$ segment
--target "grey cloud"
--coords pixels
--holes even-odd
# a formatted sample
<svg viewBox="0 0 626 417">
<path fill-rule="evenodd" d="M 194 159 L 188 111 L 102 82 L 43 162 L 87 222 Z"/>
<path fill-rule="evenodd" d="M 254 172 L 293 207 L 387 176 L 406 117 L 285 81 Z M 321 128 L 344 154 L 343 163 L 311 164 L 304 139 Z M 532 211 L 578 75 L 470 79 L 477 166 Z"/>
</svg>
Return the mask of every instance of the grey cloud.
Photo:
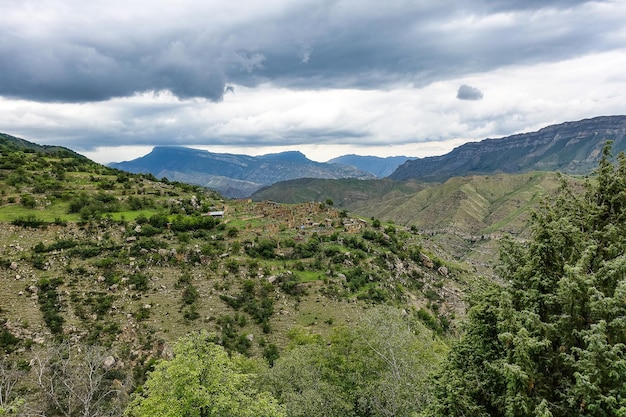
<svg viewBox="0 0 626 417">
<path fill-rule="evenodd" d="M 54 138 L 47 137 L 48 142 L 68 147 L 79 152 L 89 152 L 93 151 L 102 144 L 109 146 L 121 146 L 129 144 L 151 146 L 165 146 L 172 145 L 191 146 L 195 145 L 202 146 L 234 146 L 251 148 L 255 149 L 260 147 L 281 145 L 297 147 L 303 143 L 303 137 L 315 137 L 315 144 L 335 144 L 339 141 L 344 144 L 352 144 L 361 145 L 366 134 L 362 132 L 330 128 L 306 129 L 295 132 L 284 132 L 277 143 L 277 138 L 264 134 L 244 134 L 235 136 L 221 135 L 181 135 L 180 128 L 170 128 L 161 126 L 153 131 L 148 130 L 140 134 L 136 132 L 92 132 L 89 142 L 78 140 L 83 132 L 68 130 L 65 135 Z M 44 130 L 36 129 L 30 129 L 21 137 L 32 138 L 42 137 Z M 369 141 L 369 145 L 389 145 L 389 141 Z"/>
<path fill-rule="evenodd" d="M 589 14 L 579 9 L 594 2 L 560 0 L 544 1 L 487 1 L 483 0 L 415 2 L 392 2 L 383 6 L 375 0 L 350 3 L 327 1 L 286 3 L 275 10 L 248 15 L 232 23 L 205 10 L 182 12 L 181 16 L 160 16 L 161 22 L 135 22 L 131 19 L 102 20 L 86 5 L 84 20 L 53 21 L 40 29 L 39 35 L 26 20 L 10 19 L 0 28 L 0 95 L 43 101 L 77 102 L 106 100 L 112 97 L 130 96 L 136 92 L 170 90 L 180 98 L 203 97 L 213 101 L 221 101 L 229 83 L 253 86 L 267 82 L 291 88 L 383 88 L 397 83 L 423 85 L 433 81 L 514 64 L 553 61 L 594 51 L 620 47 L 611 43 L 608 32 L 597 28 L 619 27 L 624 16 L 615 13 L 597 14 L 597 21 L 589 21 Z M 456 27 L 454 22 L 470 17 L 477 19 L 494 17 L 496 13 L 505 13 L 511 18 L 503 24 Z M 9 2 L 0 6 L 0 14 L 8 16 L 10 7 L 21 2 Z M 542 11 L 557 13 L 542 19 Z"/>
<path fill-rule="evenodd" d="M 482 100 L 484 94 L 477 88 L 465 84 L 460 86 L 457 92 L 457 99 L 464 100 Z"/>
</svg>

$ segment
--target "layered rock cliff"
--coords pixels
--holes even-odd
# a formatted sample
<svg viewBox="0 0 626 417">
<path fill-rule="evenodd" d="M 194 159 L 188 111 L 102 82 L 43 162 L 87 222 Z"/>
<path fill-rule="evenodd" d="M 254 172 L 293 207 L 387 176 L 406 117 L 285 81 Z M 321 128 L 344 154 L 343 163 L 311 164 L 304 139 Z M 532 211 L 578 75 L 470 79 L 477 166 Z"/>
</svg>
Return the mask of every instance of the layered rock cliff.
<svg viewBox="0 0 626 417">
<path fill-rule="evenodd" d="M 536 132 L 519 134 L 498 139 L 486 139 L 479 142 L 466 143 L 445 155 L 412 160 L 406 162 L 390 175 L 391 179 L 399 180 L 418 179 L 428 181 L 443 181 L 451 177 L 478 174 L 511 173 L 520 173 L 534 171 L 558 171 L 570 174 L 589 174 L 596 166 L 603 147 L 608 140 L 613 140 L 613 154 L 626 150 L 626 116 L 605 116 L 548 126 Z"/>
</svg>

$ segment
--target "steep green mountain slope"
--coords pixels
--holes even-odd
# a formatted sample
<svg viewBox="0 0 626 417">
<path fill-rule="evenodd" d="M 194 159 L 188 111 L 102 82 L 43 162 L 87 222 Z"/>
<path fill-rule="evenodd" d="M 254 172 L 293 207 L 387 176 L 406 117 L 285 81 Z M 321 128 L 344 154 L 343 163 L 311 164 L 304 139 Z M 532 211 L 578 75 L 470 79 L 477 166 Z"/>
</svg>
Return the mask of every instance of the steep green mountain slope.
<svg viewBox="0 0 626 417">
<path fill-rule="evenodd" d="M 400 198 L 409 196 L 430 186 L 426 184 L 415 182 L 402 182 L 385 179 L 379 180 L 369 180 L 347 179 L 331 180 L 306 178 L 280 182 L 257 191 L 251 196 L 254 201 L 268 200 L 290 204 L 300 203 L 310 201 L 321 201 L 332 200 L 335 206 L 347 209 L 358 207 L 361 202 L 365 206 L 372 200 L 376 201 L 384 199 Z"/>
<path fill-rule="evenodd" d="M 453 178 L 440 185 L 433 185 L 400 200 L 391 198 L 387 193 L 377 201 L 350 204 L 349 208 L 357 212 L 406 225 L 414 225 L 424 231 L 455 230 L 459 233 L 478 235 L 507 232 L 512 233 L 520 233 L 525 226 L 528 209 L 536 205 L 542 197 L 554 192 L 560 185 L 559 177 L 556 173 L 535 172 L 526 174 L 459 177 Z"/>
<path fill-rule="evenodd" d="M 469 263 L 483 274 L 492 275 L 494 262 L 497 257 L 499 239 L 506 234 L 522 239 L 527 236 L 526 227 L 529 214 L 545 198 L 549 198 L 556 193 L 562 181 L 557 173 L 534 172 L 522 174 L 503 174 L 487 176 L 473 176 L 453 178 L 442 184 L 436 183 L 400 182 L 387 179 L 370 181 L 347 180 L 296 180 L 276 184 L 254 194 L 253 199 L 271 199 L 275 201 L 294 203 L 304 201 L 332 201 L 336 207 L 356 213 L 366 218 L 376 218 L 414 229 L 435 242 L 460 261 Z M 573 178 L 568 178 L 574 186 L 580 182 Z"/>
<path fill-rule="evenodd" d="M 87 158 L 69 149 L 59 146 L 43 145 L 39 145 L 14 136 L 3 133 L 0 133 L 0 144 L 3 149 L 18 150 L 28 152 L 41 152 L 46 154 L 65 155 L 65 156 L 78 158 L 86 161 Z"/>
<path fill-rule="evenodd" d="M 355 212 L 366 217 L 375 217 L 406 226 L 414 226 L 423 232 L 450 231 L 463 235 L 472 236 L 507 232 L 518 234 L 523 230 L 528 209 L 536 205 L 542 197 L 554 192 L 561 183 L 557 173 L 534 172 L 514 175 L 503 174 L 488 176 L 455 177 L 442 184 L 436 183 L 400 182 L 386 179 L 366 181 L 352 180 L 327 180 L 305 179 L 282 182 L 261 190 L 253 195 L 253 199 L 260 201 L 266 199 L 286 203 L 297 203 L 307 201 L 332 201 L 336 207 Z"/>
</svg>

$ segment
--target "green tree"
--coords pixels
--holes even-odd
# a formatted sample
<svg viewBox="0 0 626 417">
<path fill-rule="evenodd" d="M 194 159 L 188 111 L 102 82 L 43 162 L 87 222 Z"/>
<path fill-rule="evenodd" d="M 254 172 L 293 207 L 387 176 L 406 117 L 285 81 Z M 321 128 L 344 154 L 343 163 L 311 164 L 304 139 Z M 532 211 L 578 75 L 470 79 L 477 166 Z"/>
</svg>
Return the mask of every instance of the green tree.
<svg viewBox="0 0 626 417">
<path fill-rule="evenodd" d="M 253 377 L 249 360 L 237 355 L 229 356 L 222 347 L 213 343 L 214 337 L 203 331 L 183 338 L 175 346 L 173 359 L 160 362 L 150 374 L 141 392 L 134 396 L 125 414 L 134 417 L 146 416 L 155 417 L 210 417 L 214 416 L 227 417 L 280 417 L 285 415 L 283 409 L 271 395 L 265 392 L 259 392 L 252 387 Z"/>
<path fill-rule="evenodd" d="M 284 356 L 276 360 L 273 367 L 264 378 L 263 385 L 271 389 L 274 395 L 286 405 L 288 417 L 339 417 L 352 415 L 353 405 L 338 385 L 334 384 L 329 374 L 328 352 L 322 344 L 307 344 L 294 347 Z"/>
<path fill-rule="evenodd" d="M 433 338 L 433 333 L 420 324 L 416 318 L 390 307 L 378 307 L 370 310 L 354 326 L 337 328 L 326 344 L 319 338 L 309 338 L 308 342 L 299 334 L 295 334 L 300 344 L 289 350 L 276 360 L 265 379 L 264 384 L 286 405 L 288 416 L 326 417 L 333 416 L 366 416 L 370 417 L 387 416 L 411 416 L 425 409 L 432 399 L 432 389 L 428 383 L 430 375 L 437 369 L 445 353 L 445 346 Z"/>
<path fill-rule="evenodd" d="M 526 245 L 508 241 L 503 245 L 501 276 L 506 285 L 491 290 L 476 301 L 470 310 L 466 334 L 461 342 L 453 348 L 438 384 L 437 400 L 432 410 L 435 415 L 510 416 L 626 416 L 626 410 L 626 202 L 626 156 L 619 155 L 617 167 L 611 161 L 610 147 L 606 146 L 594 180 L 586 182 L 584 192 L 576 193 L 565 183 L 558 198 L 541 208 L 531 219 L 532 237 Z"/>
</svg>

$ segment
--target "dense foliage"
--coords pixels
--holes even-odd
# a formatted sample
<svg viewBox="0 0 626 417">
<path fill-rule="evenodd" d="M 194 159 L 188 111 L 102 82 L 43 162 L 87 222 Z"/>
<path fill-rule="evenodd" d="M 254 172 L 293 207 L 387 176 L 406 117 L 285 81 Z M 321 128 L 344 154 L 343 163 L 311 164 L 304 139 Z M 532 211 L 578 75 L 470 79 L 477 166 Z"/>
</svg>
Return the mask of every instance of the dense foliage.
<svg viewBox="0 0 626 417">
<path fill-rule="evenodd" d="M 585 193 L 573 193 L 566 186 L 557 200 L 538 211 L 534 217 L 532 238 L 525 244 L 510 241 L 504 247 L 502 255 L 503 265 L 500 274 L 506 285 L 492 290 L 476 301 L 469 312 L 466 333 L 463 339 L 451 352 L 448 363 L 438 382 L 437 401 L 432 411 L 435 415 L 469 416 L 626 416 L 626 209 L 626 156 L 619 155 L 617 167 L 611 163 L 610 147 L 606 147 L 594 180 L 586 182 Z"/>
<path fill-rule="evenodd" d="M 207 333 L 199 333 L 180 339 L 174 350 L 174 359 L 159 363 L 150 375 L 142 391 L 134 397 L 125 414 L 130 417 L 148 416 L 153 417 L 181 416 L 192 417 L 281 417 L 285 415 L 283 409 L 270 394 L 256 391 L 252 386 L 251 362 L 237 355 L 229 356 L 223 347 L 211 342 L 212 337 Z"/>
<path fill-rule="evenodd" d="M 432 386 L 429 381 L 432 373 L 438 369 L 447 349 L 427 328 L 404 311 L 387 307 L 379 307 L 369 310 L 354 326 L 337 328 L 327 340 L 292 330 L 292 347 L 279 358 L 263 379 L 264 385 L 287 407 L 287 415 L 291 417 L 358 417 L 411 416 L 423 411 L 432 400 Z"/>
</svg>

